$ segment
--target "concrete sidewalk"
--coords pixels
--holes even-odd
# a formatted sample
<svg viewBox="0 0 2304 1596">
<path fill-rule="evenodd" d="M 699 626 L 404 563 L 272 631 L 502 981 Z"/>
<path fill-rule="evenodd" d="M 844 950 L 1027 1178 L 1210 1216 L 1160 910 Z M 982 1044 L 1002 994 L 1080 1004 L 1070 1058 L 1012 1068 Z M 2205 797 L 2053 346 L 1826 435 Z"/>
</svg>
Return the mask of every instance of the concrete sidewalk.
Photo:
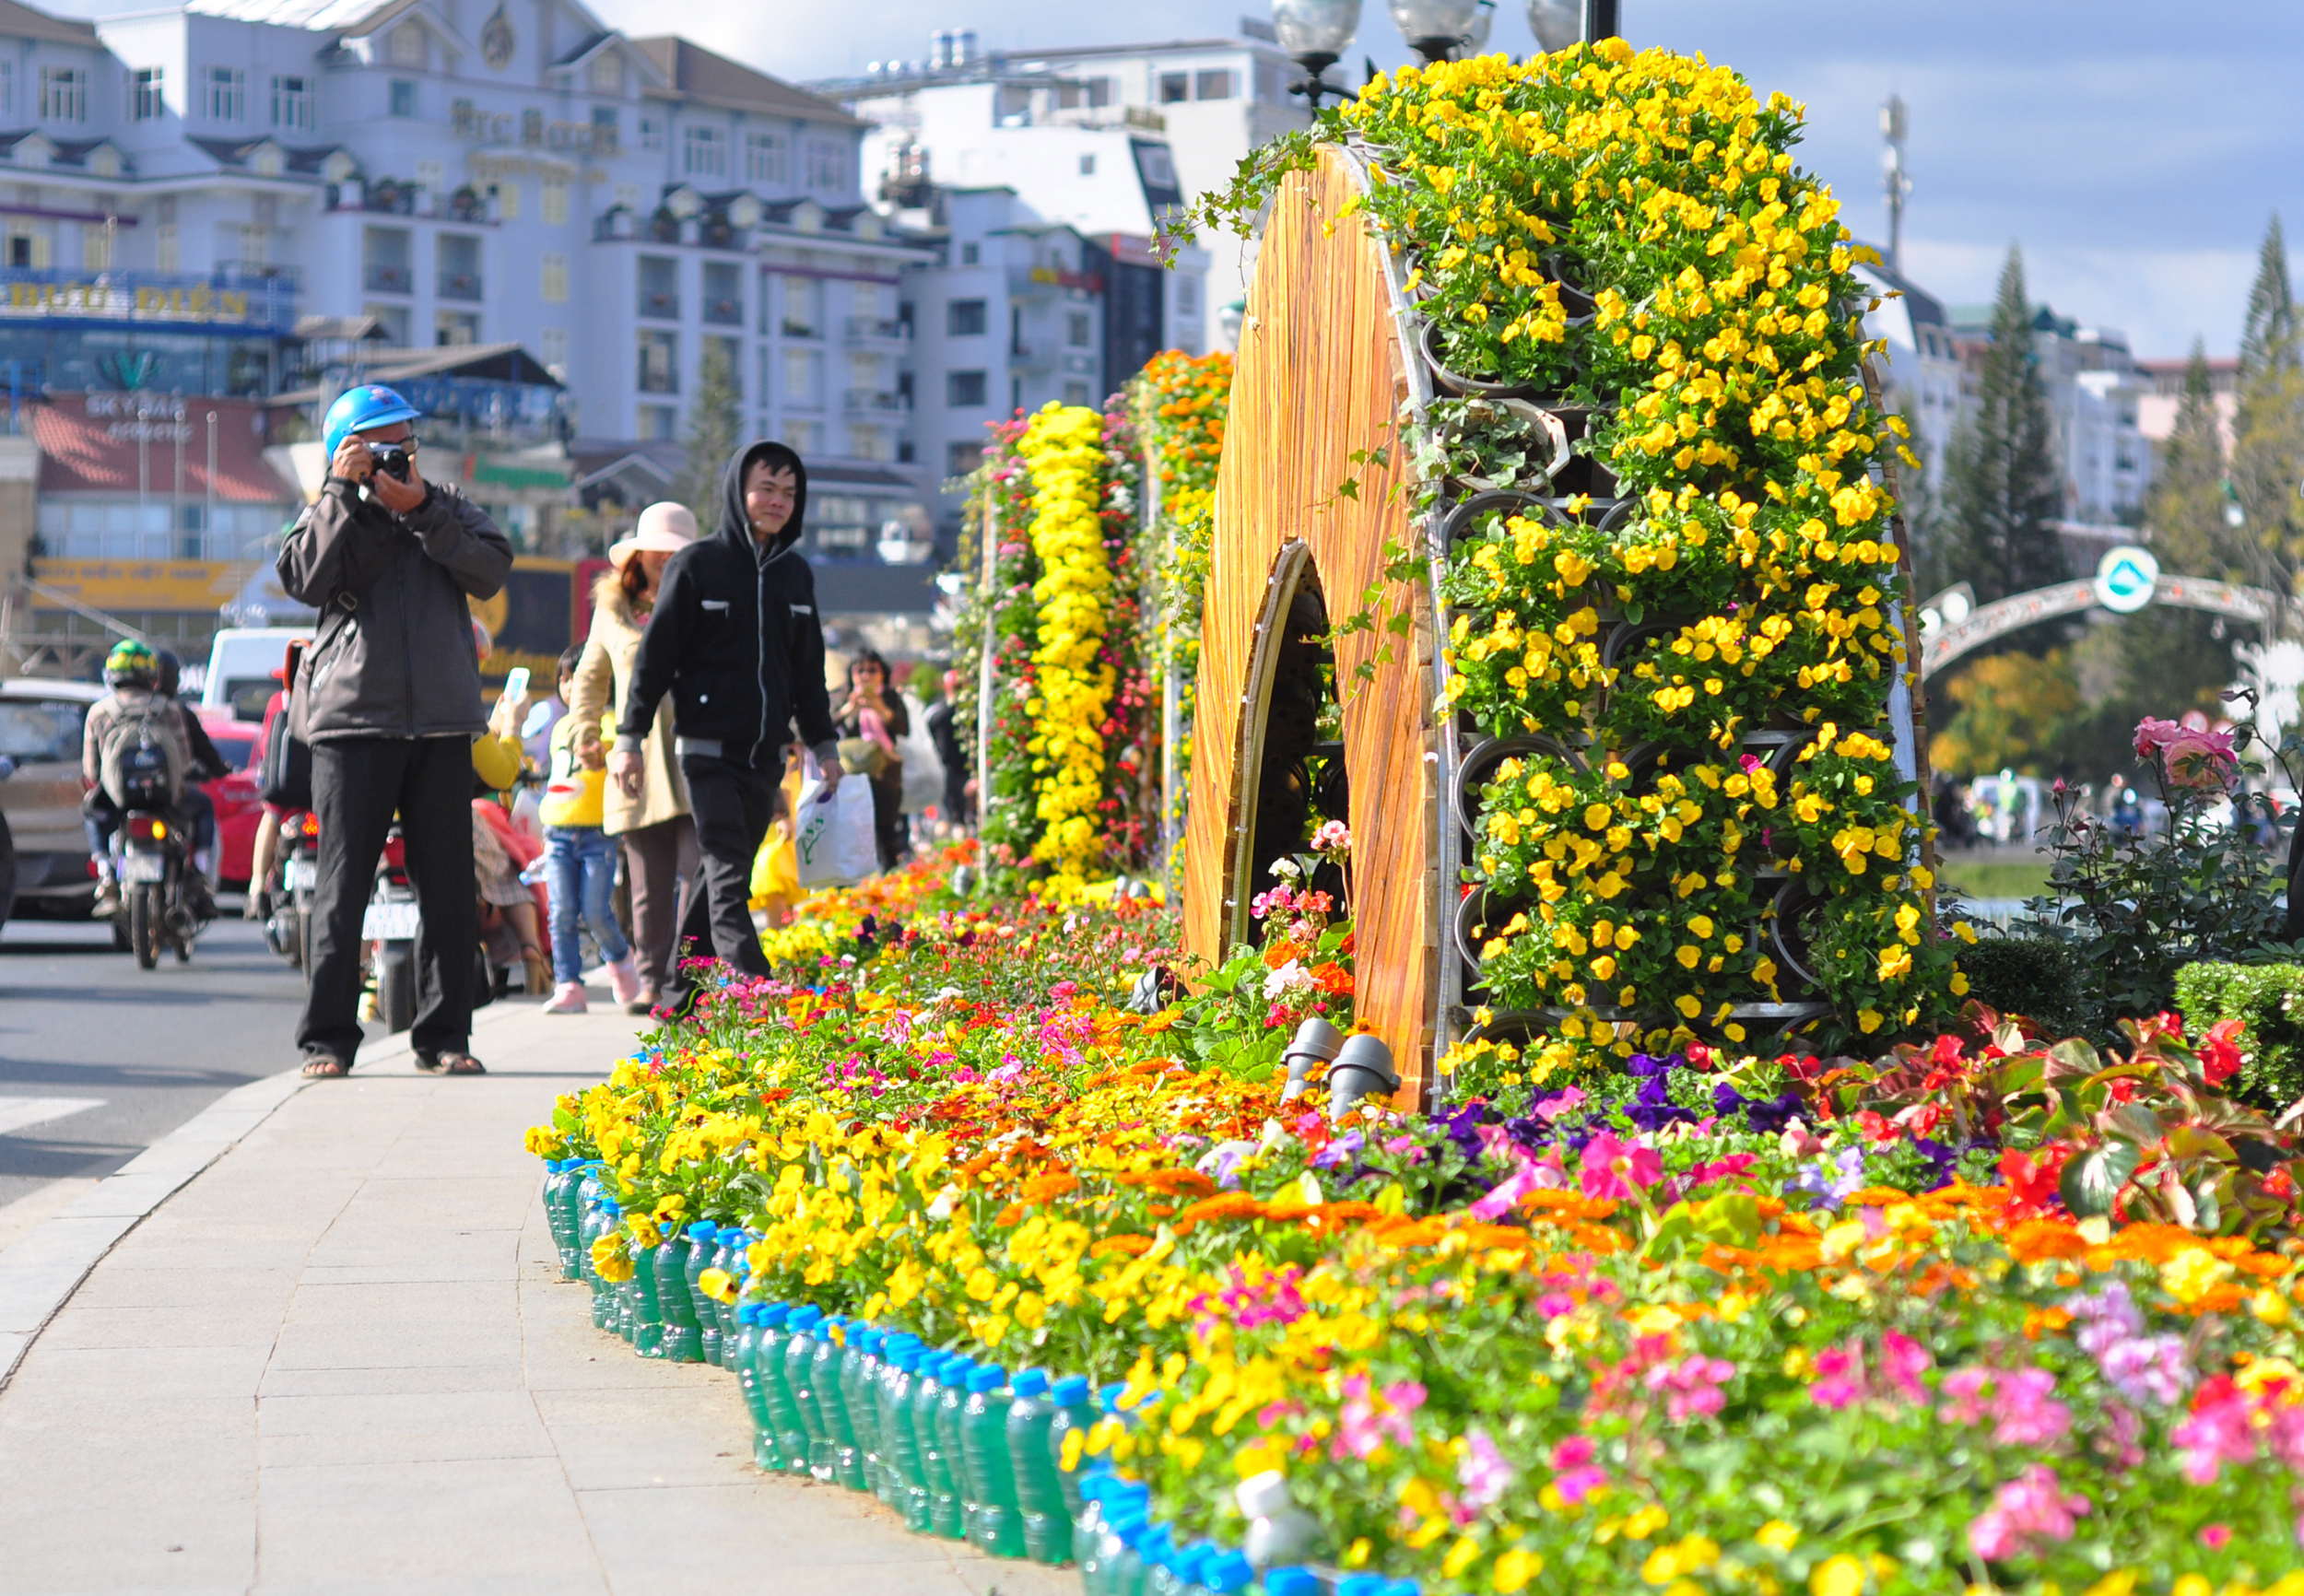
<svg viewBox="0 0 2304 1596">
<path fill-rule="evenodd" d="M 523 1005 L 476 1032 L 487 1078 L 419 1076 L 404 1054 L 297 1093 L 121 1239 L 33 1341 L 0 1401 L 0 1592 L 668 1592 L 737 1586 L 797 1596 L 1074 1596 L 1077 1576 L 997 1561 L 904 1531 L 893 1515 L 851 1492 L 764 1476 L 749 1465 L 749 1425 L 730 1374 L 643 1360 L 590 1323 L 587 1290 L 560 1279 L 540 1200 L 540 1166 L 519 1144 L 558 1094 L 599 1079 L 629 1049 L 637 1024 L 618 1014 L 550 1017 Z"/>
</svg>

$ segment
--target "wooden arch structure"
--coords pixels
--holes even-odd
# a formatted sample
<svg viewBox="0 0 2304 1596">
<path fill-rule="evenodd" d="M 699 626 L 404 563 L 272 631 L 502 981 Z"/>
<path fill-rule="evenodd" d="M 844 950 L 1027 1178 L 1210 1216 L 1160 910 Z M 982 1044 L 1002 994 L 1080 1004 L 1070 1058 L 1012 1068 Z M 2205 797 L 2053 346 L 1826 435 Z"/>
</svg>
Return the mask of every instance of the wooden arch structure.
<svg viewBox="0 0 2304 1596">
<path fill-rule="evenodd" d="M 1315 171 L 1288 175 L 1267 217 L 1236 359 L 1205 600 L 1182 876 L 1185 948 L 1213 961 L 1252 936 L 1248 916 L 1258 793 L 1275 677 L 1287 650 L 1302 647 L 1303 595 L 1317 591 L 1339 613 L 1384 579 L 1387 546 L 1423 536 L 1411 512 L 1398 423 L 1405 407 L 1429 398 L 1423 365 L 1406 335 L 1399 271 L 1358 215 L 1343 215 L 1362 180 L 1352 156 L 1323 147 Z M 1399 637 L 1381 626 L 1335 639 L 1334 662 L 1353 838 L 1358 1015 L 1393 1050 L 1405 1104 L 1425 1094 L 1442 1014 L 1440 937 L 1452 839 L 1440 822 L 1449 775 L 1432 710 L 1439 687 L 1430 591 L 1393 581 L 1383 586 L 1385 616 L 1407 608 L 1414 628 Z"/>
</svg>

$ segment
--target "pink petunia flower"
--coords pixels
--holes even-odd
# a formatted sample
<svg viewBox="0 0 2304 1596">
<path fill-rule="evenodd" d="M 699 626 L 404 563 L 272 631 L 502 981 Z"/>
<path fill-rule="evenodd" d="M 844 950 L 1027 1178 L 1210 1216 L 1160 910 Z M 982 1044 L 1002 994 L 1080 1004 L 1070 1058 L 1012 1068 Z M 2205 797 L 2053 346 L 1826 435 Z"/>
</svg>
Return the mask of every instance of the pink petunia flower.
<svg viewBox="0 0 2304 1596">
<path fill-rule="evenodd" d="M 1635 1141 L 1626 1141 L 1604 1131 L 1588 1142 L 1581 1163 L 1580 1184 L 1583 1195 L 1593 1200 L 1629 1199 L 1663 1178 L 1662 1159 L 1654 1148 Z"/>
</svg>

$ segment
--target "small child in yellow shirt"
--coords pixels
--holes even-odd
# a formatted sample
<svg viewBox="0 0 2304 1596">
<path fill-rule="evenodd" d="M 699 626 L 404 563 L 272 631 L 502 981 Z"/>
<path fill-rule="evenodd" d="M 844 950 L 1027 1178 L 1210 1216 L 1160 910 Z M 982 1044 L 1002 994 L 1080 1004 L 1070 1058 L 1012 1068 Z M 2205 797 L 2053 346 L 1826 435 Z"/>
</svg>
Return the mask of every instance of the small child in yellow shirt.
<svg viewBox="0 0 2304 1596">
<path fill-rule="evenodd" d="M 579 921 L 588 926 L 606 963 L 615 1000 L 620 1006 L 637 995 L 641 985 L 628 941 L 612 910 L 612 892 L 619 843 L 604 832 L 605 759 L 598 726 L 565 715 L 550 733 L 548 778 L 542 804 L 556 991 L 543 1007 L 547 1014 L 582 1014 L 587 1008 L 581 968 Z M 558 690 L 563 702 L 570 701 L 581 647 L 571 647 L 558 661 Z"/>
</svg>

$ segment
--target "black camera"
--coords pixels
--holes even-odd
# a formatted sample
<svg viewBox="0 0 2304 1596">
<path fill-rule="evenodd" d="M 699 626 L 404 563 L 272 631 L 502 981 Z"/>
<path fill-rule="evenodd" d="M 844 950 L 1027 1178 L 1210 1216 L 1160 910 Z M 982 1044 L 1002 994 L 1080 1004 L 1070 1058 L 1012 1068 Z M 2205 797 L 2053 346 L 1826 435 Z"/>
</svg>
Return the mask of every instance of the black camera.
<svg viewBox="0 0 2304 1596">
<path fill-rule="evenodd" d="M 382 447 L 372 450 L 372 455 L 376 469 L 403 482 L 407 481 L 411 467 L 411 454 L 406 449 L 395 447 Z"/>
</svg>

